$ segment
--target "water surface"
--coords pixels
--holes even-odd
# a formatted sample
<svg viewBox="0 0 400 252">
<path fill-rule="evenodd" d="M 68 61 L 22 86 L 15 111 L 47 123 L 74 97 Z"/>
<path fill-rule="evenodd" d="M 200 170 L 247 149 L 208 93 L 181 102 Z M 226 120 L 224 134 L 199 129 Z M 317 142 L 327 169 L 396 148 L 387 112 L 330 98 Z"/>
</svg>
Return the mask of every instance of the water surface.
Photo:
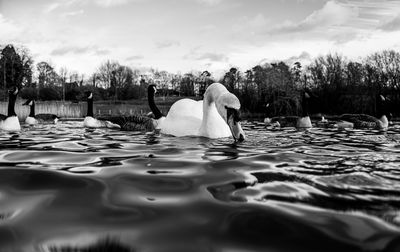
<svg viewBox="0 0 400 252">
<path fill-rule="evenodd" d="M 107 237 L 137 251 L 375 251 L 400 251 L 400 125 L 394 125 L 386 132 L 359 130 L 311 129 L 306 131 L 266 129 L 262 124 L 247 123 L 243 126 L 247 136 L 246 142 L 236 144 L 230 139 L 214 140 L 190 137 L 179 138 L 152 133 L 126 132 L 104 129 L 84 129 L 81 122 L 62 122 L 57 125 L 26 127 L 19 133 L 1 132 L 0 137 L 0 251 L 48 251 L 54 248 L 87 246 Z"/>
</svg>

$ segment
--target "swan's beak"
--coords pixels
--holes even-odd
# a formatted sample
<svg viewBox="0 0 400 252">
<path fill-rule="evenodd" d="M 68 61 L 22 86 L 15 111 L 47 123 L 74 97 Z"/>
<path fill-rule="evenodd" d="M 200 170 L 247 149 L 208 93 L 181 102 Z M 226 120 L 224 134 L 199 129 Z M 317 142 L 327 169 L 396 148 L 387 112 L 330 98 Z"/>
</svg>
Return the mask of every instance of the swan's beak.
<svg viewBox="0 0 400 252">
<path fill-rule="evenodd" d="M 243 130 L 242 130 L 240 122 L 238 121 L 235 122 L 234 117 L 235 116 L 229 116 L 228 119 L 228 125 L 231 131 L 233 138 L 237 141 L 241 142 L 245 140 L 245 135 Z"/>
</svg>

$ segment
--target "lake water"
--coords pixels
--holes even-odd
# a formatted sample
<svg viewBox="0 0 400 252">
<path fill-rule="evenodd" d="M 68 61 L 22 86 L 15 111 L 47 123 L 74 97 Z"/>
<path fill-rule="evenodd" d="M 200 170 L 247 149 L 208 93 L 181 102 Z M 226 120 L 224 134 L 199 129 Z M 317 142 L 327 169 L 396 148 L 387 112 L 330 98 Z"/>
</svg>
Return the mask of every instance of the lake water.
<svg viewBox="0 0 400 252">
<path fill-rule="evenodd" d="M 245 123 L 246 142 L 235 144 L 231 139 L 179 138 L 162 135 L 101 129 L 84 129 L 81 122 L 61 122 L 57 126 L 47 125 L 34 128 L 24 127 L 20 133 L 0 133 L 0 251 L 78 251 L 71 248 L 86 248 L 103 240 L 134 251 L 185 251 L 189 252 L 206 251 L 400 251 L 400 125 L 394 125 L 387 132 L 355 130 L 313 129 L 306 131 L 266 129 L 262 124 Z"/>
</svg>

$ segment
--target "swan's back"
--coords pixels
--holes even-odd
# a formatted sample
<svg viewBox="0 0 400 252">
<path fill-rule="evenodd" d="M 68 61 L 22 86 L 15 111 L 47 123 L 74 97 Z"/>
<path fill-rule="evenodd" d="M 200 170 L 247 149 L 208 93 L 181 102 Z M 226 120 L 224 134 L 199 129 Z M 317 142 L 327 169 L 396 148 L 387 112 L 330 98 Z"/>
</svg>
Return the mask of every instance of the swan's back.
<svg viewBox="0 0 400 252">
<path fill-rule="evenodd" d="M 165 119 L 162 124 L 161 132 L 165 134 L 170 134 L 176 136 L 181 136 L 198 135 L 199 129 L 201 125 L 203 114 L 202 101 L 193 101 L 195 100 L 185 98 L 177 101 L 171 107 Z"/>
</svg>

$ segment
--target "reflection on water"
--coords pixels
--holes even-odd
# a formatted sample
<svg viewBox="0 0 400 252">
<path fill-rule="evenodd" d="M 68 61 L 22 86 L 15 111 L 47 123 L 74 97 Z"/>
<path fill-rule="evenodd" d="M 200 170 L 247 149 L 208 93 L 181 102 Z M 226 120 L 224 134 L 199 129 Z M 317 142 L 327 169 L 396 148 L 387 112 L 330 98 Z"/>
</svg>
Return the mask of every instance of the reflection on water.
<svg viewBox="0 0 400 252">
<path fill-rule="evenodd" d="M 73 248 L 87 248 L 107 247 L 106 251 L 357 251 L 400 251 L 400 124 L 385 132 L 356 130 L 312 129 L 306 131 L 266 129 L 262 124 L 248 123 L 244 125 L 248 139 L 242 143 L 235 143 L 230 139 L 213 140 L 189 137 L 177 138 L 154 133 L 126 132 L 103 129 L 83 129 L 80 122 L 62 122 L 58 126 L 47 125 L 24 129 L 19 133 L 0 133 L 0 251 L 69 251 Z"/>
</svg>

